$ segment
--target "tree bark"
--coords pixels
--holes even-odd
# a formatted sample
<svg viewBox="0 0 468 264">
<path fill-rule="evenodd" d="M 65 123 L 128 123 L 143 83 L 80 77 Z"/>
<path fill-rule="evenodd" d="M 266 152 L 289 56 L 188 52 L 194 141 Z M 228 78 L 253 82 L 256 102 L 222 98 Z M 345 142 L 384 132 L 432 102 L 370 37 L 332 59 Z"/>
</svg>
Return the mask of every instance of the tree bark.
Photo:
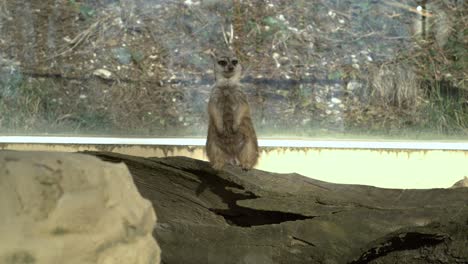
<svg viewBox="0 0 468 264">
<path fill-rule="evenodd" d="M 236 167 L 228 167 L 222 171 L 215 171 L 206 162 L 183 157 L 157 158 L 144 158 L 111 153 L 87 152 L 106 161 L 123 162 L 127 165 L 142 196 L 151 201 L 158 216 L 158 222 L 153 234 L 162 249 L 162 263 L 328 263 L 422 263 L 468 263 L 468 188 L 415 190 L 385 189 L 361 185 L 334 184 L 309 178 L 296 174 L 278 174 L 255 170 L 244 172 Z"/>
</svg>

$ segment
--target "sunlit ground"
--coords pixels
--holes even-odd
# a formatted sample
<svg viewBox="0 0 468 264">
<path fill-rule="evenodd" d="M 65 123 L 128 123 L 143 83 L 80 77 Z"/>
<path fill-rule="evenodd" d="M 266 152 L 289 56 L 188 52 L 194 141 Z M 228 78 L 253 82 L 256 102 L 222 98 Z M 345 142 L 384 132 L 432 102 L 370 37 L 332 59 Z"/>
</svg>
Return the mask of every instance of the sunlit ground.
<svg viewBox="0 0 468 264">
<path fill-rule="evenodd" d="M 330 182 L 341 183 L 370 185 L 387 188 L 446 188 L 451 186 L 457 181 L 468 175 L 468 142 L 443 142 L 367 141 L 318 141 L 296 140 L 260 140 L 262 150 L 257 169 L 281 173 L 297 173 L 316 179 Z M 206 160 L 203 147 L 205 139 L 182 139 L 174 138 L 170 139 L 104 138 L 36 137 L 0 137 L 1 147 L 5 149 L 29 150 L 66 151 L 102 150 L 146 157 L 182 156 Z"/>
</svg>

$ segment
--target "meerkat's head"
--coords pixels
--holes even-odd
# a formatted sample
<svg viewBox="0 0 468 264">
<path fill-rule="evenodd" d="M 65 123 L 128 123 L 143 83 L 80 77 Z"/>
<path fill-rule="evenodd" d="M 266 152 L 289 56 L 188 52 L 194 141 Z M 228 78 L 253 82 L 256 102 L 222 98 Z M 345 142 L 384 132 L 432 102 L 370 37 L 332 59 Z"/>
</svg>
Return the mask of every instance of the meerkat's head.
<svg viewBox="0 0 468 264">
<path fill-rule="evenodd" d="M 219 55 L 215 57 L 215 77 L 217 81 L 230 81 L 237 82 L 240 80 L 242 68 L 236 56 L 232 53 L 227 53 L 225 54 Z"/>
</svg>

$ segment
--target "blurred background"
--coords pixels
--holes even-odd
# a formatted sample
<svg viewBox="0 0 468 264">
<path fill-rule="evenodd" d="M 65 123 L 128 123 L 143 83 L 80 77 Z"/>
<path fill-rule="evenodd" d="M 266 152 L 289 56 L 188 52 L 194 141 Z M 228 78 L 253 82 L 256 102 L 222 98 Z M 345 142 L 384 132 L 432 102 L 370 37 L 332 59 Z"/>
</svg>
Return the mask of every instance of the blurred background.
<svg viewBox="0 0 468 264">
<path fill-rule="evenodd" d="M 29 1 L 23 0 L 0 0 L 0 134 L 5 135 L 100 135 L 154 137 L 205 137 L 207 124 L 206 105 L 213 80 L 212 61 L 209 52 L 215 49 L 226 49 L 229 41 L 243 65 L 245 90 L 249 96 L 255 125 L 260 138 L 279 137 L 366 139 L 384 138 L 395 139 L 441 139 L 468 140 L 467 36 L 468 20 L 466 1 L 446 0 L 431 1 L 329 0 L 268 1 L 174 0 L 100 0 L 96 1 L 62 0 Z"/>
</svg>

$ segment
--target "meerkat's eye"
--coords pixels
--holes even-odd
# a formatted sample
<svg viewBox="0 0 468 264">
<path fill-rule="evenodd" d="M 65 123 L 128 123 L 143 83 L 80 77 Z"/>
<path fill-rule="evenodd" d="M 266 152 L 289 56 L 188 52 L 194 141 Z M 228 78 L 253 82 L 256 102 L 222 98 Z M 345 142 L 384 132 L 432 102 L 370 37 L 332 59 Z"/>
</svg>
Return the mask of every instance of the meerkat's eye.
<svg viewBox="0 0 468 264">
<path fill-rule="evenodd" d="M 235 59 L 231 61 L 232 65 L 236 66 L 238 64 L 238 60 Z"/>
<path fill-rule="evenodd" d="M 224 67 L 225 66 L 227 65 L 227 61 L 223 60 L 222 60 L 218 61 L 218 63 L 219 65 Z"/>
</svg>

